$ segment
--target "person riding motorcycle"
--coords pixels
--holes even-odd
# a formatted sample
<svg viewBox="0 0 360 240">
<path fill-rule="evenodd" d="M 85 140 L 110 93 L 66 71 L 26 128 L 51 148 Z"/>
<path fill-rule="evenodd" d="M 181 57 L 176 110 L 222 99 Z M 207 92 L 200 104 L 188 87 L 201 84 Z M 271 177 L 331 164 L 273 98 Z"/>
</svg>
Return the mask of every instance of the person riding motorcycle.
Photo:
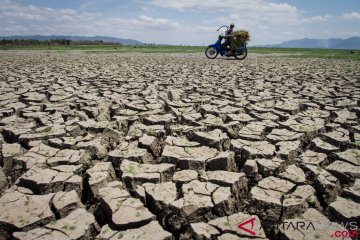
<svg viewBox="0 0 360 240">
<path fill-rule="evenodd" d="M 237 31 L 233 28 L 236 26 L 232 22 L 231 26 L 227 26 L 223 25 L 215 31 L 220 31 L 220 29 L 226 28 L 226 33 L 218 35 L 217 41 L 213 44 L 209 44 L 205 51 L 206 57 L 210 59 L 215 59 L 218 55 L 228 57 L 234 57 L 239 60 L 245 59 L 248 53 L 247 47 L 247 43 L 250 39 L 250 35 L 248 31 L 242 30 Z"/>
<path fill-rule="evenodd" d="M 225 30 L 225 37 L 224 35 L 225 42 L 221 45 L 226 49 L 227 49 L 228 52 L 230 49 L 229 47 L 231 43 L 231 39 L 233 30 L 235 26 L 234 23 L 231 23 L 230 26 L 226 32 Z"/>
</svg>

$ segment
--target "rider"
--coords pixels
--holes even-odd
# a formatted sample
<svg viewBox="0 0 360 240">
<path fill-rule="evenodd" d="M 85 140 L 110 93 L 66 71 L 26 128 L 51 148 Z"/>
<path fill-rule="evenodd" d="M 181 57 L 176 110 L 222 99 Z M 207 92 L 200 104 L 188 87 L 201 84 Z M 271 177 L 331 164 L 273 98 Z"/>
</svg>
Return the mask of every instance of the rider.
<svg viewBox="0 0 360 240">
<path fill-rule="evenodd" d="M 229 50 L 228 46 L 230 46 L 232 34 L 233 30 L 235 26 L 234 23 L 231 23 L 229 28 L 228 29 L 225 33 L 224 39 L 225 37 L 225 41 L 222 45 L 225 49 Z"/>
</svg>

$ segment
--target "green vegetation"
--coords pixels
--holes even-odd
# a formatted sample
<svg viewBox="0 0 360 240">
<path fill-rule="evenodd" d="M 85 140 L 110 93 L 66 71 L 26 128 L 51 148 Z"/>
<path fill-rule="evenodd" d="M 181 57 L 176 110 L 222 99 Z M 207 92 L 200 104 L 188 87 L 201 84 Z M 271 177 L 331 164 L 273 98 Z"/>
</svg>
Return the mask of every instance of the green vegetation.
<svg viewBox="0 0 360 240">
<path fill-rule="evenodd" d="M 76 228 L 76 226 L 71 225 L 69 228 L 69 230 L 75 230 Z"/>
<path fill-rule="evenodd" d="M 219 118 L 214 118 L 213 123 L 215 125 L 221 125 L 223 123 L 221 119 Z"/>
<path fill-rule="evenodd" d="M 199 198 L 203 198 L 205 196 L 203 194 L 199 193 L 195 193 Z"/>
<path fill-rule="evenodd" d="M 20 218 L 19 222 L 24 225 L 26 225 L 30 223 L 29 220 L 26 220 L 21 217 Z"/>
<path fill-rule="evenodd" d="M 360 152 L 358 152 L 358 151 L 354 149 L 351 151 L 354 156 L 358 161 L 359 163 L 360 157 Z"/>
<path fill-rule="evenodd" d="M 76 228 L 76 226 L 72 225 L 70 225 L 66 224 L 62 226 L 61 229 L 68 230 L 75 230 Z"/>
<path fill-rule="evenodd" d="M 264 48 L 254 47 L 249 49 L 250 54 L 251 53 L 263 54 L 266 55 L 275 54 L 279 56 L 289 57 L 310 58 L 318 58 L 341 59 L 345 59 L 349 60 L 360 61 L 360 50 L 355 50 L 353 54 L 350 50 L 325 49 L 305 49 L 283 48 Z"/>
<path fill-rule="evenodd" d="M 205 177 L 206 175 L 205 171 L 203 170 L 199 170 L 198 173 L 201 177 Z"/>
<path fill-rule="evenodd" d="M 123 171 L 126 173 L 131 173 L 132 175 L 136 175 L 137 173 L 135 169 L 135 166 L 132 164 L 131 164 Z"/>
<path fill-rule="evenodd" d="M 57 220 L 52 220 L 48 223 L 51 225 L 52 225 L 56 224 Z"/>
<path fill-rule="evenodd" d="M 138 46 L 116 45 L 53 45 L 49 46 L 43 45 L 35 45 L 19 46 L 5 45 L 1 45 L 0 50 L 47 50 L 66 51 L 73 50 L 84 51 L 90 53 L 126 53 L 131 52 L 131 53 L 135 52 L 144 53 L 195 53 L 204 51 L 205 47 L 197 46 L 162 46 L 146 45 Z"/>
<path fill-rule="evenodd" d="M 79 51 L 89 53 L 203 53 L 207 46 L 166 46 L 146 45 L 138 46 L 116 45 L 108 45 L 100 44 L 98 45 L 0 45 L 0 50 L 33 50 L 56 51 Z M 360 50 L 354 50 L 352 54 L 350 50 L 317 49 L 303 49 L 281 48 L 271 48 L 249 47 L 249 54 L 259 54 L 265 56 L 271 56 L 275 55 L 281 57 L 313 58 L 342 59 L 349 60 L 360 61 Z"/>
<path fill-rule="evenodd" d="M 0 41 L 0 45 L 11 46 L 44 46 L 65 45 L 120 45 L 116 43 L 111 43 L 100 41 L 82 40 L 78 41 L 74 41 L 66 39 L 59 39 L 45 40 L 25 39 L 1 39 Z"/>
<path fill-rule="evenodd" d="M 102 234 L 106 234 L 109 230 L 109 228 L 105 228 L 102 232 Z"/>
<path fill-rule="evenodd" d="M 64 225 L 60 228 L 63 229 L 67 230 L 69 227 L 67 224 Z"/>
</svg>

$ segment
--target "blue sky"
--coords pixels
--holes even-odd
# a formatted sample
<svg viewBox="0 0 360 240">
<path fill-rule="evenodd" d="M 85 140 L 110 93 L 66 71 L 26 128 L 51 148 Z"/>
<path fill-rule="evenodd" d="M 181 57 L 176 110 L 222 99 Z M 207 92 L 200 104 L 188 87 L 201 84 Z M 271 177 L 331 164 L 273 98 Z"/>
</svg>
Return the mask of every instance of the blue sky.
<svg viewBox="0 0 360 240">
<path fill-rule="evenodd" d="M 216 40 L 218 33 L 216 29 L 220 26 L 234 21 L 237 29 L 245 29 L 249 31 L 252 37 L 250 43 L 253 45 L 277 43 L 291 39 L 306 38 L 328 38 L 333 37 L 344 38 L 354 36 L 360 36 L 360 0 L 220 0 L 127 0 L 123 1 L 107 0 L 100 1 L 92 0 L 0 0 L 0 36 L 37 34 L 46 35 L 59 35 L 110 36 L 134 39 L 149 43 L 206 45 Z"/>
</svg>

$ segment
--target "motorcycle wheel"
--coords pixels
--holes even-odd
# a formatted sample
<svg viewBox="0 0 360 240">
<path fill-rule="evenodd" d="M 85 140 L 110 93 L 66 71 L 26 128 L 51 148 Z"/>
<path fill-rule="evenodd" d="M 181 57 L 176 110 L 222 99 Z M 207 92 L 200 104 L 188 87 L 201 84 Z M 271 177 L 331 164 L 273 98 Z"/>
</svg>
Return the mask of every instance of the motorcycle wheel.
<svg viewBox="0 0 360 240">
<path fill-rule="evenodd" d="M 217 57 L 218 53 L 218 51 L 213 47 L 209 47 L 205 50 L 205 54 L 207 58 L 211 59 L 215 59 Z"/>
<path fill-rule="evenodd" d="M 243 53 L 241 54 L 235 54 L 235 58 L 238 60 L 242 60 L 246 58 L 247 54 L 247 49 L 245 46 L 245 49 Z"/>
</svg>

